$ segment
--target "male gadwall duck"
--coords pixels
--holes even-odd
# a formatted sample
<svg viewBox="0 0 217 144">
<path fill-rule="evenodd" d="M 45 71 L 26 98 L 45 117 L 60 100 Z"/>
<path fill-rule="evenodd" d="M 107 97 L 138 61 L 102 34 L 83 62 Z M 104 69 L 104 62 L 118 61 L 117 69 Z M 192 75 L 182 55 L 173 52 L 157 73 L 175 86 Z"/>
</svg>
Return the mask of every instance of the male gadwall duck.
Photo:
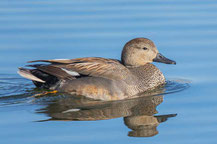
<svg viewBox="0 0 217 144">
<path fill-rule="evenodd" d="M 28 79 L 32 80 L 36 87 L 49 89 L 54 90 L 59 92 L 63 92 L 75 95 L 81 95 L 90 98 L 104 100 L 117 100 L 129 98 L 133 97 L 138 94 L 154 88 L 165 83 L 165 78 L 159 69 L 150 62 L 160 62 L 168 64 L 176 64 L 176 62 L 166 58 L 158 52 L 157 48 L 152 41 L 146 38 L 136 38 L 126 43 L 122 51 L 121 61 L 113 59 L 109 59 L 96 57 L 91 57 L 71 59 L 63 59 L 43 60 L 29 61 L 32 62 L 47 62 L 51 64 L 39 64 L 29 65 L 27 66 L 34 67 L 34 69 L 19 68 L 18 73 L 22 76 Z"/>
</svg>

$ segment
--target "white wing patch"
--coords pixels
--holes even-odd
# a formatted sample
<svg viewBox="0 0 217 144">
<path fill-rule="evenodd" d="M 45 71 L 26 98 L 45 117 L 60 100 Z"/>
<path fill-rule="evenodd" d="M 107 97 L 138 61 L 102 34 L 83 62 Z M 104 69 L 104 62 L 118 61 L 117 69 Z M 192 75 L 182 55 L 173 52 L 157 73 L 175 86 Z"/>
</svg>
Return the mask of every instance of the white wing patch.
<svg viewBox="0 0 217 144">
<path fill-rule="evenodd" d="M 72 71 L 62 68 L 61 69 L 70 75 L 75 76 L 80 76 L 80 74 L 79 73 L 75 71 Z"/>
<path fill-rule="evenodd" d="M 71 109 L 67 110 L 62 112 L 62 113 L 75 112 L 80 111 L 80 109 Z"/>
</svg>

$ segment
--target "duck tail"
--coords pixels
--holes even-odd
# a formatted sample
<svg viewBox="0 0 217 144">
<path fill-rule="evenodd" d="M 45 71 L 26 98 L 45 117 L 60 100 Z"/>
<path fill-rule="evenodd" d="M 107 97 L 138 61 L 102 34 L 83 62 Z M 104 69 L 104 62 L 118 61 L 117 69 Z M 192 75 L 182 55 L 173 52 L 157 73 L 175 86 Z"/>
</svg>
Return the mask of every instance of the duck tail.
<svg viewBox="0 0 217 144">
<path fill-rule="evenodd" d="M 32 70 L 23 68 L 22 67 L 20 68 L 19 69 L 17 72 L 19 75 L 30 80 L 42 83 L 45 83 L 45 81 L 39 78 L 34 75 L 33 76 Z"/>
<path fill-rule="evenodd" d="M 19 68 L 18 72 L 17 73 L 23 77 L 28 79 L 32 80 L 36 87 L 49 89 L 51 87 L 55 85 L 59 80 L 57 77 L 49 74 L 37 69 L 30 69 L 22 68 L 23 67 Z"/>
</svg>

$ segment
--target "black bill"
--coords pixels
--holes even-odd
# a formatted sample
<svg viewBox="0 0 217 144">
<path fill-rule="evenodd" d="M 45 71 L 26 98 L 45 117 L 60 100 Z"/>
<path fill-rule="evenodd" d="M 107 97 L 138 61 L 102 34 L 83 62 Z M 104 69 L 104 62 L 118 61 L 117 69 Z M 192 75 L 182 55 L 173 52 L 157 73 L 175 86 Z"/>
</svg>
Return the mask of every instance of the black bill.
<svg viewBox="0 0 217 144">
<path fill-rule="evenodd" d="M 176 64 L 176 62 L 167 58 L 162 55 L 163 54 L 158 53 L 157 56 L 152 60 L 155 62 L 159 62 L 167 64 Z"/>
</svg>

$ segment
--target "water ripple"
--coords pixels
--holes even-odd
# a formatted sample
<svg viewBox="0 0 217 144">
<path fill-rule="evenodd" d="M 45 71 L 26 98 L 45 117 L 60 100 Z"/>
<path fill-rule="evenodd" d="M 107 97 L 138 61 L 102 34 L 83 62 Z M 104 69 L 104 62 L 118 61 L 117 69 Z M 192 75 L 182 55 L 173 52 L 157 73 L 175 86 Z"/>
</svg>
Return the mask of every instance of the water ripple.
<svg viewBox="0 0 217 144">
<path fill-rule="evenodd" d="M 0 77 L 0 106 L 2 106 L 14 104 L 26 103 L 26 99 L 29 95 L 30 94 L 33 87 L 33 86 L 30 81 L 27 80 L 22 78 L 19 78 L 14 75 L 7 75 L 1 74 Z"/>
</svg>

